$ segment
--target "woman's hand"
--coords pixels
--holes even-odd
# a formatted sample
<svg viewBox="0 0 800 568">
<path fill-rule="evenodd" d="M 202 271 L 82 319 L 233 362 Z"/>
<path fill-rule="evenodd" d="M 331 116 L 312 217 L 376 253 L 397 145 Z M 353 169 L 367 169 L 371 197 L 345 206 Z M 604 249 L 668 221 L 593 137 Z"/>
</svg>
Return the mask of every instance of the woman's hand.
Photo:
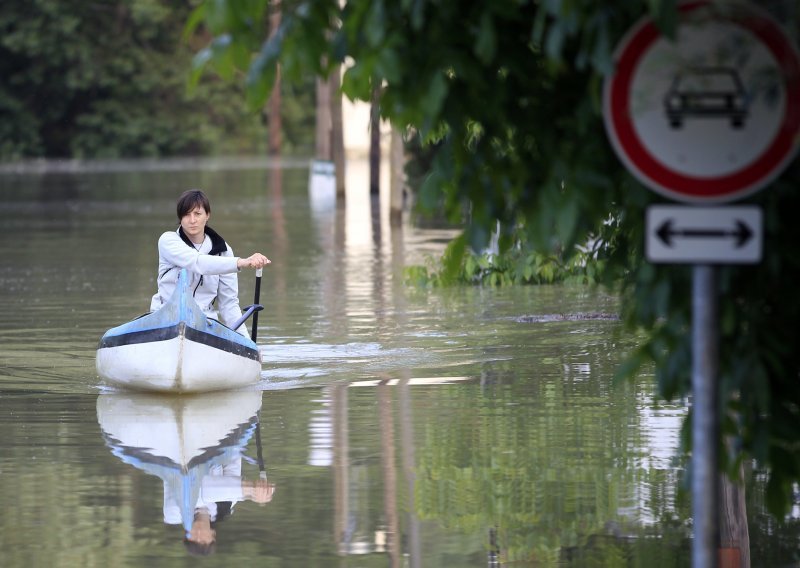
<svg viewBox="0 0 800 568">
<path fill-rule="evenodd" d="M 250 268 L 257 269 L 262 268 L 266 265 L 272 263 L 267 257 L 260 253 L 255 253 L 249 257 L 245 258 L 239 258 L 237 261 L 237 268 Z"/>
<path fill-rule="evenodd" d="M 267 479 L 251 480 L 246 480 L 242 479 L 241 483 L 242 487 L 242 493 L 245 498 L 260 504 L 264 504 L 269 502 L 272 500 L 275 489 L 275 484 L 267 482 Z"/>
</svg>

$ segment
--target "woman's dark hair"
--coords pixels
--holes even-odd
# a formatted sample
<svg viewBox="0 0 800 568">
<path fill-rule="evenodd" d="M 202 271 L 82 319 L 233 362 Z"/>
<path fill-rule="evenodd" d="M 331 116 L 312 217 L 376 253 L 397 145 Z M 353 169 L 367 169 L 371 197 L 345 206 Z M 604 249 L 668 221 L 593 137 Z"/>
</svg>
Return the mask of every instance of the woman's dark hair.
<svg viewBox="0 0 800 568">
<path fill-rule="evenodd" d="M 192 189 L 190 190 L 184 191 L 178 199 L 176 206 L 177 215 L 179 220 L 198 206 L 202 207 L 207 213 L 211 212 L 210 203 L 208 197 L 200 190 Z"/>
<path fill-rule="evenodd" d="M 205 556 L 210 556 L 216 552 L 216 542 L 205 544 L 201 544 L 184 539 L 184 545 L 186 550 L 190 555 L 202 557 Z"/>
</svg>

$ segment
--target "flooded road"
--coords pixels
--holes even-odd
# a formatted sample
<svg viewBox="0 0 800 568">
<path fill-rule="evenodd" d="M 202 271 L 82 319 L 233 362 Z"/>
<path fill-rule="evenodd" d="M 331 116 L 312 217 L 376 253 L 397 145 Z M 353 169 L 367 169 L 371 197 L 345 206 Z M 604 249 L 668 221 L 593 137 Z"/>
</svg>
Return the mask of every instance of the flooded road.
<svg viewBox="0 0 800 568">
<path fill-rule="evenodd" d="M 385 210 L 374 206 L 353 181 L 346 208 L 336 208 L 329 196 L 308 193 L 308 162 L 298 161 L 272 168 L 261 162 L 168 162 L 0 174 L 0 290 L 6 306 L 0 318 L 0 483 L 2 566 L 190 566 L 199 554 L 207 565 L 310 566 L 491 566 L 493 561 L 526 566 L 688 566 L 691 528 L 688 500 L 678 498 L 681 461 L 675 457 L 686 404 L 656 402 L 651 374 L 630 382 L 613 382 L 614 369 L 637 341 L 615 320 L 562 318 L 569 312 L 617 312 L 617 300 L 597 290 L 576 286 L 434 290 L 406 288 L 401 269 L 441 250 L 452 232 L 410 226 L 392 230 Z M 174 199 L 186 188 L 202 188 L 212 198 L 211 224 L 241 256 L 261 250 L 274 262 L 264 271 L 258 336 L 264 360 L 261 382 L 252 390 L 181 398 L 125 393 L 103 385 L 94 370 L 95 349 L 102 332 L 146 311 L 155 288 L 158 235 L 175 226 Z M 753 565 L 777 565 L 792 558 L 793 538 L 775 539 L 775 527 L 758 508 L 758 492 L 750 523 Z M 205 525 L 215 532 L 215 544 L 201 549 L 184 544 L 185 534 Z M 240 273 L 241 305 L 253 301 L 253 273 Z"/>
</svg>

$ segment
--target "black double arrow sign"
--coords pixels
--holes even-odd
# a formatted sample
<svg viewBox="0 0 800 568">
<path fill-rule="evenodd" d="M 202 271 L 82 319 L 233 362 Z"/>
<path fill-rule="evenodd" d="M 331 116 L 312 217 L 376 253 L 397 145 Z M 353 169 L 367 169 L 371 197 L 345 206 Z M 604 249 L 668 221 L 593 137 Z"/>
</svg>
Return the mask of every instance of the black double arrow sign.
<svg viewBox="0 0 800 568">
<path fill-rule="evenodd" d="M 753 236 L 753 231 L 746 223 L 740 220 L 735 220 L 735 229 L 713 228 L 715 229 L 701 228 L 687 228 L 679 229 L 673 228 L 673 219 L 666 219 L 659 227 L 656 232 L 657 237 L 668 247 L 672 247 L 674 237 L 701 238 L 735 238 L 735 248 L 740 248 L 746 244 Z"/>
</svg>

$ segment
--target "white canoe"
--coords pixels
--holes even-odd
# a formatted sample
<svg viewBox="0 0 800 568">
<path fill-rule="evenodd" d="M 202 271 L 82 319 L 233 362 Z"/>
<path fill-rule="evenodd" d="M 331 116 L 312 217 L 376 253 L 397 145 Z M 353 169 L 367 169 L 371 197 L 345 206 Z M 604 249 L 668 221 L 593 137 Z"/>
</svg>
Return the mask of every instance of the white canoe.
<svg viewBox="0 0 800 568">
<path fill-rule="evenodd" d="M 97 351 L 96 366 L 98 374 L 109 383 L 133 389 L 178 393 L 199 392 L 235 388 L 256 383 L 260 379 L 261 359 L 258 347 L 255 342 L 213 319 L 206 317 L 194 300 L 189 289 L 188 274 L 184 268 L 181 273 L 173 296 L 161 309 L 109 330 L 102 337 Z"/>
</svg>

